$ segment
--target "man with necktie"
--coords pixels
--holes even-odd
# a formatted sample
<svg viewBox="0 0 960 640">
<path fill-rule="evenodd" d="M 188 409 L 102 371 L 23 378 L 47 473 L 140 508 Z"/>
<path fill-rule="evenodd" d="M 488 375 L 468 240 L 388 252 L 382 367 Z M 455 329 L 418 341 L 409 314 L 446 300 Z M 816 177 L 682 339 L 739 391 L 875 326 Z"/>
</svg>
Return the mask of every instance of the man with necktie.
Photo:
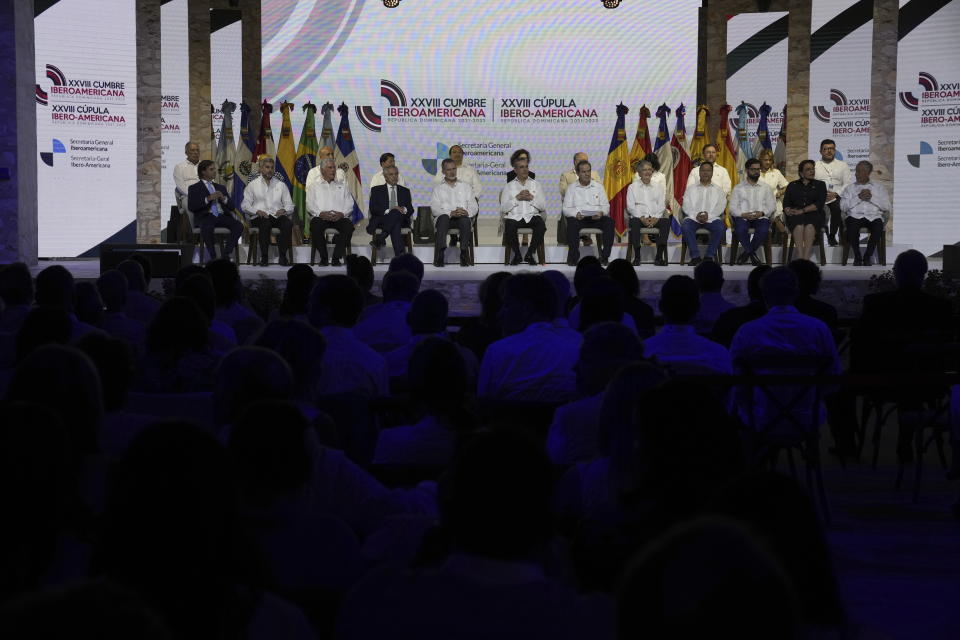
<svg viewBox="0 0 960 640">
<path fill-rule="evenodd" d="M 227 192 L 226 187 L 213 181 L 216 174 L 216 164 L 210 160 L 202 160 L 197 167 L 199 181 L 188 187 L 188 207 L 194 216 L 194 225 L 200 228 L 201 236 L 212 260 L 216 259 L 214 233 L 216 227 L 227 228 L 231 233 L 226 243 L 223 258 L 229 259 L 243 231 L 243 225 L 233 216 L 234 206 Z"/>
<path fill-rule="evenodd" d="M 395 255 L 400 255 L 405 252 L 401 230 L 404 226 L 409 226 L 413 208 L 410 190 L 399 183 L 399 169 L 391 164 L 384 167 L 383 172 L 384 183 L 371 188 L 369 200 L 369 222 L 366 230 L 372 236 L 371 245 L 384 247 L 386 237 L 390 237 Z"/>
</svg>

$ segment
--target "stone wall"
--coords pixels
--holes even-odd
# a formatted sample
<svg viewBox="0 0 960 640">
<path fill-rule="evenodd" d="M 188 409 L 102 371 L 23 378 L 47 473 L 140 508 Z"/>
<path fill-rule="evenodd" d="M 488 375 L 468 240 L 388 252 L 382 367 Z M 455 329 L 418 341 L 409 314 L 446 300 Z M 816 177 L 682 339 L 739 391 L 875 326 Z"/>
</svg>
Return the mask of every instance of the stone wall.
<svg viewBox="0 0 960 640">
<path fill-rule="evenodd" d="M 137 0 L 136 11 L 137 61 L 137 243 L 158 243 L 160 239 L 161 217 L 161 90 L 161 39 L 160 0 Z"/>
</svg>

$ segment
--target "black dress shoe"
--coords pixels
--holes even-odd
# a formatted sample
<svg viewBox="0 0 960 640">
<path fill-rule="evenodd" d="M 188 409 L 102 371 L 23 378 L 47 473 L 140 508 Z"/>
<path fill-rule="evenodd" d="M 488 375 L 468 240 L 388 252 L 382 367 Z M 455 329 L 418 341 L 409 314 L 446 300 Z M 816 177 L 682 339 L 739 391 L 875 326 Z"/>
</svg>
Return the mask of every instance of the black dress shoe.
<svg viewBox="0 0 960 640">
<path fill-rule="evenodd" d="M 566 261 L 566 265 L 571 267 L 575 267 L 577 266 L 577 262 L 572 260 L 567 259 L 569 260 Z"/>
<path fill-rule="evenodd" d="M 833 247 L 838 245 L 836 244 L 838 244 L 836 237 L 832 235 L 828 235 L 827 239 L 829 246 Z"/>
<path fill-rule="evenodd" d="M 695 258 L 690 259 L 689 266 L 694 267 L 698 266 L 702 261 L 703 260 L 699 257 L 695 257 Z"/>
<path fill-rule="evenodd" d="M 264 267 L 268 266 L 268 262 L 267 258 L 263 258 L 259 261 L 259 265 L 262 267 Z"/>
<path fill-rule="evenodd" d="M 739 265 L 744 265 L 750 259 L 751 255 L 747 252 L 743 252 L 737 257 L 736 264 Z"/>
<path fill-rule="evenodd" d="M 469 257 L 461 254 L 460 259 L 460 266 L 465 267 L 470 266 L 470 264 Z"/>
<path fill-rule="evenodd" d="M 600 262 L 601 266 L 606 267 L 609 265 L 609 259 L 607 258 L 601 258 Z"/>
<path fill-rule="evenodd" d="M 641 266 L 641 260 L 639 257 L 635 257 L 632 263 L 632 265 L 636 267 Z"/>
<path fill-rule="evenodd" d="M 529 250 L 525 258 L 525 262 L 530 266 L 539 266 L 537 260 L 534 256 L 534 252 Z"/>
<path fill-rule="evenodd" d="M 872 266 L 873 262 L 872 256 L 864 256 L 862 262 L 864 267 L 865 266 Z"/>
<path fill-rule="evenodd" d="M 318 265 L 321 267 L 326 267 L 330 264 L 328 259 L 327 258 L 323 258 L 318 261 Z"/>
<path fill-rule="evenodd" d="M 521 257 L 519 253 L 515 252 L 514 253 L 513 257 L 511 260 L 509 264 L 509 266 L 519 266 L 521 263 Z"/>
<path fill-rule="evenodd" d="M 755 253 L 751 253 L 750 256 L 750 261 L 753 266 L 759 266 L 762 264 L 760 259 Z"/>
<path fill-rule="evenodd" d="M 654 262 L 655 266 L 664 266 L 662 267 L 668 266 L 667 258 L 663 257 L 657 257 Z"/>
<path fill-rule="evenodd" d="M 279 265 L 282 266 L 289 266 L 289 262 L 287 258 L 285 256 L 281 256 L 278 261 Z"/>
<path fill-rule="evenodd" d="M 853 266 L 863 266 L 863 262 L 862 258 L 856 257 L 855 257 L 853 262 Z"/>
<path fill-rule="evenodd" d="M 441 268 L 445 266 L 445 263 L 442 261 L 434 261 L 433 264 L 433 266 L 440 268 Z"/>
<path fill-rule="evenodd" d="M 331 265 L 334 267 L 338 267 L 342 266 L 342 262 L 340 258 L 333 258 Z"/>
</svg>

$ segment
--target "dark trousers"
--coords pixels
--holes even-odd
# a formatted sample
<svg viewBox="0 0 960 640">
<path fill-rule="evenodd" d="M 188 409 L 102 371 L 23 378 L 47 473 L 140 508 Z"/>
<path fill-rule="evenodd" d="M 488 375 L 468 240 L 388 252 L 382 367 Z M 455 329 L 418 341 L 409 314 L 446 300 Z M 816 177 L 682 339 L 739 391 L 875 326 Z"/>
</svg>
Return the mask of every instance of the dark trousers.
<svg viewBox="0 0 960 640">
<path fill-rule="evenodd" d="M 310 223 L 311 241 L 320 256 L 320 260 L 324 261 L 328 259 L 327 245 L 324 231 L 333 228 L 339 232 L 334 239 L 334 248 L 333 259 L 338 260 L 345 256 L 346 248 L 350 243 L 354 229 L 353 224 L 349 218 L 342 218 L 334 222 L 323 220 L 315 216 Z"/>
<path fill-rule="evenodd" d="M 259 248 L 261 261 L 266 261 L 269 254 L 271 231 L 274 227 L 280 230 L 278 241 L 278 248 L 281 262 L 286 262 L 288 254 L 292 241 L 292 235 L 293 223 L 289 215 L 275 217 L 266 216 L 254 218 L 251 222 L 251 226 L 255 226 L 259 231 Z"/>
<path fill-rule="evenodd" d="M 572 264 L 579 261 L 580 231 L 585 228 L 598 228 L 602 231 L 600 252 L 601 260 L 608 260 L 611 252 L 614 240 L 614 221 L 608 216 L 602 216 L 598 219 L 585 219 L 579 220 L 575 217 L 567 216 L 566 221 L 568 251 L 567 262 Z"/>
<path fill-rule="evenodd" d="M 863 218 L 847 217 L 845 222 L 846 238 L 848 244 L 853 252 L 855 258 L 859 260 L 872 258 L 874 252 L 884 232 L 883 219 L 870 220 Z M 869 236 L 866 251 L 862 256 L 860 250 L 860 238 L 859 233 L 861 228 L 866 228 L 869 232 Z"/>
<path fill-rule="evenodd" d="M 546 228 L 545 223 L 541 216 L 535 215 L 527 222 L 508 219 L 504 219 L 504 244 L 512 250 L 515 257 L 521 256 L 518 229 L 522 227 L 526 227 L 532 229 L 532 237 L 528 249 L 528 255 L 536 255 L 537 248 L 543 245 Z"/>
<path fill-rule="evenodd" d="M 642 245 L 642 237 L 641 230 L 647 228 L 639 218 L 630 218 L 629 222 L 630 236 L 630 241 L 633 247 L 635 255 L 639 255 L 639 251 Z M 656 238 L 656 244 L 659 252 L 666 247 L 669 237 L 671 227 L 670 218 L 659 218 L 655 226 L 658 231 Z"/>
<path fill-rule="evenodd" d="M 382 232 L 384 236 L 390 237 L 395 255 L 401 255 L 405 250 L 401 230 L 405 227 L 409 227 L 410 215 L 402 214 L 398 209 L 394 209 L 384 214 L 371 216 L 369 223 L 367 227 L 367 231 L 373 238 L 375 242 L 383 243 L 383 240 L 377 238 L 377 234 L 378 230 Z"/>
<path fill-rule="evenodd" d="M 841 226 L 842 220 L 839 197 L 837 200 L 825 205 L 828 227 L 829 231 L 828 232 L 831 237 L 836 237 L 836 235 Z"/>
<path fill-rule="evenodd" d="M 202 239 L 208 251 L 211 260 L 216 259 L 214 228 L 226 228 L 231 232 L 229 237 L 225 244 L 224 257 L 229 259 L 233 253 L 240 237 L 243 231 L 243 225 L 231 215 L 223 213 L 219 217 L 209 214 L 201 220 L 199 226 Z"/>
<path fill-rule="evenodd" d="M 443 255 L 447 245 L 447 236 L 448 232 L 451 227 L 459 230 L 460 254 L 462 260 L 469 260 L 469 251 L 472 241 L 472 218 L 468 216 L 464 216 L 453 218 L 446 214 L 435 217 L 434 222 L 436 235 L 435 254 L 435 262 L 443 262 Z"/>
<path fill-rule="evenodd" d="M 770 221 L 767 217 L 762 217 L 755 220 L 746 220 L 740 217 L 732 217 L 733 231 L 742 249 L 747 253 L 754 254 L 763 247 L 769 233 L 770 225 Z M 755 231 L 751 240 L 749 231 L 751 228 Z"/>
<path fill-rule="evenodd" d="M 724 222 L 719 218 L 710 222 L 704 223 L 697 222 L 695 218 L 689 217 L 684 219 L 681 225 L 683 240 L 687 247 L 692 259 L 700 258 L 700 250 L 696 238 L 696 231 L 702 228 L 708 230 L 710 235 L 706 255 L 712 259 L 715 259 L 717 251 L 723 239 L 725 228 Z"/>
</svg>

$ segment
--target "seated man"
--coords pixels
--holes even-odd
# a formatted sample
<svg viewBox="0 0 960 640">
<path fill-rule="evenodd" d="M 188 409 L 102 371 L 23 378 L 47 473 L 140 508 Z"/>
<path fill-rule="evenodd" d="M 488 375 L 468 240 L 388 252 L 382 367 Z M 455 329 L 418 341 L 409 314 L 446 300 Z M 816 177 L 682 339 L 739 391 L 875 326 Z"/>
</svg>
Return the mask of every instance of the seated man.
<svg viewBox="0 0 960 640">
<path fill-rule="evenodd" d="M 746 305 L 729 309 L 721 314 L 715 322 L 711 338 L 728 349 L 734 336 L 741 326 L 745 323 L 765 315 L 767 310 L 762 298 L 760 287 L 760 281 L 764 275 L 772 269 L 769 265 L 759 265 L 751 270 L 747 282 L 747 288 L 749 301 Z"/>
<path fill-rule="evenodd" d="M 701 262 L 700 251 L 696 238 L 696 230 L 706 229 L 711 233 L 706 254 L 707 259 L 714 259 L 724 235 L 725 229 L 722 216 L 727 204 L 725 195 L 722 189 L 711 182 L 713 171 L 713 164 L 705 162 L 699 166 L 700 182 L 687 187 L 684 195 L 682 209 L 685 216 L 681 225 L 683 237 L 691 256 L 690 265 L 694 267 Z"/>
<path fill-rule="evenodd" d="M 539 184 L 530 176 L 529 161 L 526 156 L 517 156 L 515 153 L 512 164 L 516 177 L 503 188 L 500 195 L 500 211 L 504 218 L 504 238 L 506 246 L 512 250 L 512 266 L 520 265 L 521 257 L 518 230 L 521 226 L 530 227 L 533 231 L 533 237 L 526 254 L 526 263 L 532 266 L 537 266 L 537 250 L 543 244 L 545 232 L 544 216 L 546 207 L 545 195 Z"/>
<path fill-rule="evenodd" d="M 721 265 L 712 261 L 700 263 L 694 270 L 694 279 L 700 293 L 700 306 L 694 320 L 695 329 L 699 335 L 710 336 L 712 332 L 717 319 L 721 314 L 735 306 L 723 297 L 722 291 L 724 283 L 723 269 Z"/>
<path fill-rule="evenodd" d="M 310 224 L 311 242 L 320 256 L 320 266 L 329 266 L 325 233 L 326 229 L 335 229 L 338 233 L 335 238 L 335 245 L 332 266 L 340 266 L 352 236 L 354 226 L 350 218 L 354 205 L 354 200 L 345 184 L 336 180 L 336 167 L 332 158 L 326 158 L 320 161 L 321 178 L 308 186 L 306 190 L 306 209 L 311 218 Z"/>
<path fill-rule="evenodd" d="M 871 181 L 870 177 L 873 167 L 870 162 L 863 160 L 856 165 L 855 172 L 856 181 L 845 188 L 841 196 L 841 209 L 845 217 L 846 240 L 854 255 L 854 266 L 871 266 L 874 252 L 884 232 L 884 222 L 891 209 L 891 204 L 888 194 L 882 185 Z M 866 252 L 861 256 L 859 234 L 861 228 L 868 228 L 869 234 Z"/>
<path fill-rule="evenodd" d="M 198 166 L 199 181 L 188 187 L 188 207 L 194 216 L 194 225 L 200 228 L 201 237 L 209 253 L 210 260 L 216 259 L 214 229 L 218 227 L 227 228 L 231 233 L 225 245 L 224 258 L 229 260 L 243 230 L 243 225 L 230 213 L 234 211 L 234 206 L 224 185 L 213 182 L 217 169 L 215 163 L 210 160 L 202 160 Z"/>
<path fill-rule="evenodd" d="M 288 266 L 288 254 L 292 241 L 293 224 L 290 215 L 295 209 L 287 185 L 278 179 L 274 181 L 275 169 L 275 160 L 268 156 L 261 156 L 259 160 L 259 175 L 245 187 L 241 209 L 251 225 L 259 230 L 260 266 L 267 266 L 272 228 L 281 229 L 278 243 L 279 265 Z"/>
<path fill-rule="evenodd" d="M 447 158 L 442 163 L 443 181 L 434 187 L 431 199 L 431 207 L 436 233 L 434 266 L 444 267 L 443 253 L 446 247 L 446 238 L 451 225 L 458 229 L 460 234 L 460 266 L 470 266 L 470 249 L 472 241 L 472 222 L 478 211 L 478 203 L 470 184 L 457 178 L 457 167 L 453 159 Z"/>
<path fill-rule="evenodd" d="M 630 238 L 634 253 L 633 266 L 640 266 L 641 232 L 642 228 L 656 228 L 658 232 L 656 241 L 657 253 L 654 262 L 657 266 L 667 266 L 667 245 L 670 229 L 670 216 L 667 210 L 665 188 L 664 183 L 653 181 L 654 168 L 651 162 L 644 160 L 637 163 L 638 176 L 628 188 L 626 200 L 626 210 L 629 218 Z"/>
<path fill-rule="evenodd" d="M 755 267 L 761 263 L 756 251 L 763 247 L 769 232 L 771 217 L 776 207 L 776 200 L 772 190 L 766 183 L 759 181 L 761 162 L 755 158 L 749 158 L 745 165 L 746 179 L 734 188 L 729 207 L 734 232 L 741 248 L 736 264 L 745 264 L 749 259 Z M 753 229 L 754 233 L 751 240 L 748 229 Z"/>
<path fill-rule="evenodd" d="M 577 166 L 578 181 L 566 189 L 562 213 L 566 220 L 568 249 L 567 262 L 568 266 L 576 266 L 579 261 L 579 236 L 582 228 L 598 228 L 602 231 L 601 262 L 604 266 L 608 263 L 614 239 L 614 222 L 609 216 L 609 201 L 602 184 L 592 179 L 592 167 L 588 161 L 582 159 Z"/>
<path fill-rule="evenodd" d="M 369 222 L 366 230 L 371 236 L 371 246 L 380 247 L 385 246 L 385 237 L 390 237 L 395 256 L 406 252 L 401 231 L 403 227 L 409 227 L 414 208 L 410 190 L 399 183 L 399 171 L 395 165 L 389 164 L 382 171 L 384 182 L 371 188 L 369 199 Z"/>
</svg>

